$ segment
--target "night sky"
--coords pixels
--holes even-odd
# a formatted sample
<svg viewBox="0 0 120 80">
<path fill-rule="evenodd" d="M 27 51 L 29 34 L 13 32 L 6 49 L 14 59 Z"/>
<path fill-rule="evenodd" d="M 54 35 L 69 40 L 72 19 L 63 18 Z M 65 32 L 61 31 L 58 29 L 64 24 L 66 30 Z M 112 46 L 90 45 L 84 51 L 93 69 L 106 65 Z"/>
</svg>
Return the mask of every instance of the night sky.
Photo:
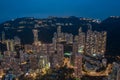
<svg viewBox="0 0 120 80">
<path fill-rule="evenodd" d="M 114 16 L 112 15 L 119 16 L 120 14 L 120 0 L 0 0 L 0 22 L 2 22 L 11 19 L 22 17 L 32 17 L 45 18 L 49 16 L 75 16 L 82 17 L 95 18 L 104 19 L 110 16 Z"/>
</svg>

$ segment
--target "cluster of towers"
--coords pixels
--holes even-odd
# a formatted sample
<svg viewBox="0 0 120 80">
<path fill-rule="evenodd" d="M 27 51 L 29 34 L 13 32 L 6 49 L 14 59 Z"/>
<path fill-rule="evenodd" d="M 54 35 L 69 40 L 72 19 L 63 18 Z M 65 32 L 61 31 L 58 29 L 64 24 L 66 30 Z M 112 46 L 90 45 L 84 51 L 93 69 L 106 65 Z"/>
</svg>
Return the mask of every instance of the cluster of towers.
<svg viewBox="0 0 120 80">
<path fill-rule="evenodd" d="M 104 56 L 105 51 L 106 47 L 106 41 L 107 33 L 104 31 L 100 32 L 94 31 L 93 32 L 91 26 L 89 26 L 89 28 L 87 32 L 83 32 L 81 26 L 79 29 L 78 35 L 75 36 L 71 34 L 67 33 L 65 33 L 61 32 L 61 26 L 58 26 L 57 30 L 58 31 L 54 33 L 54 36 L 52 40 L 52 43 L 47 44 L 43 43 L 40 42 L 38 38 L 38 31 L 37 29 L 33 29 L 34 41 L 32 45 L 24 45 L 24 50 L 19 52 L 20 53 L 19 57 L 20 56 L 21 63 L 22 63 L 26 62 L 26 58 L 29 59 L 29 63 L 30 63 L 29 67 L 32 69 L 36 69 L 36 66 L 44 68 L 47 64 L 48 65 L 53 68 L 57 65 L 61 65 L 65 54 L 64 51 L 64 44 L 61 43 L 64 43 L 68 45 L 72 45 L 72 51 L 69 55 L 71 56 L 71 63 L 73 63 L 75 71 L 75 76 L 79 78 L 81 77 L 82 73 L 82 63 L 83 57 L 82 55 L 94 57 L 99 56 Z M 4 40 L 5 38 L 4 39 L 5 34 L 3 32 L 2 38 L 2 42 L 6 43 L 7 51 L 15 51 L 14 46 L 18 44 L 20 45 L 20 39 L 17 37 L 14 38 L 14 40 Z M 29 55 L 29 58 L 26 57 L 27 53 L 34 53 Z"/>
<path fill-rule="evenodd" d="M 61 32 L 61 26 L 58 26 L 57 30 L 57 34 L 55 31 L 54 35 L 53 40 L 57 42 L 57 43 L 66 42 L 68 44 L 72 44 L 73 42 L 73 35 L 71 34 Z"/>
<path fill-rule="evenodd" d="M 86 38 L 86 42 L 85 47 L 86 45 L 86 51 L 85 52 L 86 54 L 95 56 L 98 55 L 104 55 L 106 47 L 106 32 L 104 32 L 104 31 L 100 33 L 100 32 L 95 31 L 93 32 L 90 30 L 88 30 Z"/>
<path fill-rule="evenodd" d="M 33 29 L 34 41 L 32 45 L 26 45 L 24 46 L 25 52 L 30 52 L 30 51 L 37 54 L 39 56 L 47 56 L 47 59 L 50 63 L 50 65 L 52 68 L 56 66 L 56 65 L 60 65 L 62 62 L 62 60 L 64 56 L 64 49 L 63 45 L 55 42 L 50 43 L 46 44 L 48 43 L 41 43 L 38 39 L 38 30 L 37 29 Z"/>
<path fill-rule="evenodd" d="M 99 58 L 97 57 L 102 58 L 104 56 L 106 48 L 106 42 L 107 32 L 104 31 L 100 32 L 96 31 L 92 31 L 92 28 L 90 24 L 89 27 L 89 28 L 87 32 L 86 33 L 82 31 L 82 29 L 80 26 L 78 33 L 78 35 L 74 36 L 71 34 L 61 32 L 61 27 L 60 25 L 57 29 L 57 33 L 54 33 L 53 42 L 54 46 L 57 43 L 62 43 L 60 44 L 64 43 L 68 45 L 72 45 L 72 51 L 69 55 L 71 59 L 71 63 L 73 63 L 75 68 L 75 73 L 76 77 L 80 78 L 82 74 L 82 70 L 83 58 L 86 58 L 90 60 L 92 58 L 88 58 L 87 56 L 95 58 Z M 96 61 L 95 64 L 92 64 L 94 65 L 98 64 L 99 63 L 96 63 L 100 61 Z M 97 66 L 94 67 L 98 69 L 100 68 L 100 66 L 95 67 Z M 89 67 L 89 66 L 86 66 L 86 68 Z M 101 65 L 103 64 L 101 63 L 99 64 Z M 90 67 L 91 66 L 92 66 L 91 64 Z"/>
<path fill-rule="evenodd" d="M 84 53 L 86 55 L 93 56 L 97 56 L 104 55 L 106 48 L 106 42 L 107 32 L 104 31 L 100 32 L 96 31 L 92 31 L 92 29 L 91 25 L 89 25 L 89 29 L 88 29 L 87 33 L 83 32 L 81 27 L 80 27 L 78 35 L 74 37 L 73 36 L 72 34 L 64 33 L 61 32 L 61 27 L 60 25 L 57 29 L 57 33 L 54 33 L 54 36 L 53 41 L 56 42 L 60 43 L 62 42 L 66 42 L 66 44 L 76 44 L 75 47 L 75 49 L 73 49 L 73 53 L 79 53 L 77 52 L 82 53 Z"/>
<path fill-rule="evenodd" d="M 4 50 L 11 51 L 15 51 L 15 46 L 17 45 L 21 45 L 21 39 L 19 37 L 15 36 L 14 39 L 5 39 L 5 32 L 3 30 L 2 35 L 1 41 L 4 45 L 5 43 L 6 48 L 4 48 Z M 3 47 L 3 46 L 2 45 L 2 47 Z"/>
</svg>

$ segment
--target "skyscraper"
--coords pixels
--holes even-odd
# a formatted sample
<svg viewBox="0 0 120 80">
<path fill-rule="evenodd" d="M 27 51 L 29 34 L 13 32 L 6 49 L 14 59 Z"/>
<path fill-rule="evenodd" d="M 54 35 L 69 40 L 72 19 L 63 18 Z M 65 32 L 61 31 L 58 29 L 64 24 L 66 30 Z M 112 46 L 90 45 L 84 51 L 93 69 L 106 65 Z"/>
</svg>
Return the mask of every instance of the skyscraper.
<svg viewBox="0 0 120 80">
<path fill-rule="evenodd" d="M 34 43 L 37 43 L 38 41 L 38 30 L 34 29 L 33 31 L 34 39 Z"/>
<path fill-rule="evenodd" d="M 2 42 L 6 41 L 5 40 L 5 33 L 6 32 L 2 31 Z"/>
<path fill-rule="evenodd" d="M 91 28 L 87 31 L 86 37 L 85 50 L 85 54 L 91 56 L 98 56 L 102 55 L 100 56 L 104 55 L 106 48 L 106 35 L 107 37 L 106 33 L 107 34 L 104 30 L 103 32 L 92 31 Z"/>
<path fill-rule="evenodd" d="M 7 46 L 7 50 L 10 51 L 14 51 L 14 40 L 5 40 L 5 42 Z"/>
<path fill-rule="evenodd" d="M 79 30 L 78 39 L 78 52 L 80 53 L 84 53 L 85 43 L 85 34 L 86 33 L 82 32 L 82 28 L 80 26 Z"/>
<path fill-rule="evenodd" d="M 75 69 L 74 67 L 75 72 L 75 76 L 80 79 L 82 76 L 82 58 L 81 54 L 77 54 L 76 53 L 75 58 L 74 62 L 75 60 L 74 65 Z"/>
<path fill-rule="evenodd" d="M 57 30 L 58 36 L 59 38 L 61 35 L 61 26 L 58 26 Z"/>
<path fill-rule="evenodd" d="M 60 42 L 61 42 L 61 36 L 62 38 L 61 33 L 61 26 L 58 26 L 57 31 L 57 41 Z"/>
</svg>

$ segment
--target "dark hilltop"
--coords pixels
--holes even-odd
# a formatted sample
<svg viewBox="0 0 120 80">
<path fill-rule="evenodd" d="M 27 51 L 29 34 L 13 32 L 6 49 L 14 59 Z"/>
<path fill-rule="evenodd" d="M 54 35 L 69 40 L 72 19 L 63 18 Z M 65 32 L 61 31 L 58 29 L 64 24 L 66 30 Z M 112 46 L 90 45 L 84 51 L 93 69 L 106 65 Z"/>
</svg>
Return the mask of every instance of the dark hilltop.
<svg viewBox="0 0 120 80">
<path fill-rule="evenodd" d="M 113 16 L 109 17 L 106 19 L 102 21 L 94 19 L 78 17 L 71 16 L 69 17 L 49 17 L 44 19 L 40 19 L 31 17 L 27 17 L 19 18 L 7 21 L 0 24 L 0 34 L 4 31 L 6 36 L 4 37 L 7 39 L 11 39 L 15 37 L 13 36 L 17 36 L 21 38 L 22 44 L 31 44 L 33 41 L 33 36 L 32 29 L 38 29 L 39 31 L 39 40 L 44 43 L 50 43 L 52 40 L 53 35 L 56 30 L 57 27 L 60 26 L 62 27 L 62 32 L 66 32 L 71 33 L 74 35 L 76 35 L 78 32 L 79 27 L 82 27 L 83 31 L 86 32 L 88 28 L 87 24 L 91 24 L 93 30 L 102 31 L 107 31 L 107 43 L 106 52 L 107 54 L 116 55 L 120 55 L 120 23 L 120 17 L 118 16 Z M 0 37 L 3 36 L 1 35 L 0 35 Z"/>
</svg>

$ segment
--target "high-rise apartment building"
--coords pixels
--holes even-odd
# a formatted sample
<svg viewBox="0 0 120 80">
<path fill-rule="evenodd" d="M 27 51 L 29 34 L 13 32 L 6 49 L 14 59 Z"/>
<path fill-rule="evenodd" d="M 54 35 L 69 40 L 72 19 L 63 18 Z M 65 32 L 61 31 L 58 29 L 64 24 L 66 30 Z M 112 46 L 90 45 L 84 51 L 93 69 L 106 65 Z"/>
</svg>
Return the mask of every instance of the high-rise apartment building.
<svg viewBox="0 0 120 80">
<path fill-rule="evenodd" d="M 34 44 L 37 44 L 38 40 L 38 30 L 34 29 L 33 31 L 34 39 Z"/>
<path fill-rule="evenodd" d="M 14 40 L 5 40 L 5 41 L 7 48 L 8 51 L 14 51 L 14 45 L 15 47 L 14 42 Z"/>
<path fill-rule="evenodd" d="M 85 43 L 85 34 L 86 33 L 82 32 L 82 28 L 80 26 L 79 30 L 78 39 L 78 52 L 80 53 L 84 53 Z"/>
<path fill-rule="evenodd" d="M 91 56 L 97 56 L 104 55 L 106 48 L 106 32 L 102 32 L 92 31 L 91 28 L 87 31 L 86 37 L 85 48 L 85 54 Z"/>
<path fill-rule="evenodd" d="M 5 32 L 3 30 L 2 35 L 2 42 L 6 41 L 5 40 Z"/>
<path fill-rule="evenodd" d="M 52 38 L 56 39 L 57 44 L 58 43 L 65 42 L 67 44 L 72 44 L 73 42 L 73 35 L 71 34 L 61 32 L 61 26 L 58 26 L 57 28 L 57 32 L 54 33 L 54 37 Z"/>
<path fill-rule="evenodd" d="M 81 54 L 77 54 L 76 52 L 75 58 L 74 62 L 75 60 L 74 64 L 75 76 L 80 79 L 82 76 L 82 58 Z"/>
</svg>

